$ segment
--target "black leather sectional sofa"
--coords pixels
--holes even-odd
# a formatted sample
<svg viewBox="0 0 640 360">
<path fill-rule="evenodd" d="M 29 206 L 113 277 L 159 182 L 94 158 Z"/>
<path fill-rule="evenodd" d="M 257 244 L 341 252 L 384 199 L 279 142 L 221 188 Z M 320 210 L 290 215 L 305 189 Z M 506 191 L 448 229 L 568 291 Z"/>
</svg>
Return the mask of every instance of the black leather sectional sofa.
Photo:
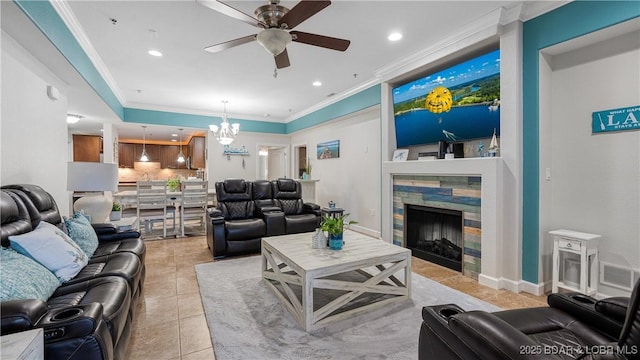
<svg viewBox="0 0 640 360">
<path fill-rule="evenodd" d="M 640 359 L 640 282 L 638 280 L 630 297 L 615 297 L 598 300 L 579 293 L 559 294 L 550 294 L 547 300 L 549 307 L 518 309 L 489 313 L 481 311 L 472 311 L 466 312 L 456 305 L 452 304 L 424 307 L 422 312 L 423 322 L 419 338 L 419 359 L 485 359 L 489 360 L 514 359 Z"/>
<path fill-rule="evenodd" d="M 270 181 L 265 180 L 247 181 L 240 179 L 229 179 L 215 184 L 217 201 L 217 208 L 209 210 L 210 221 L 207 225 L 207 241 L 214 258 L 220 258 L 231 255 L 260 252 L 262 237 L 315 231 L 319 225 L 321 218 L 321 210 L 317 204 L 303 202 L 301 184 L 293 179 L 281 179 Z"/>
<path fill-rule="evenodd" d="M 114 226 L 107 224 L 96 224 L 95 228 L 99 242 L 97 250 L 76 276 L 60 285 L 46 301 L 35 299 L 16 299 L 0 302 L 1 335 L 43 327 L 46 359 L 106 359 L 125 359 L 131 326 L 138 298 L 142 291 L 145 275 L 145 245 L 136 231 L 118 232 Z M 64 223 L 53 197 L 39 186 L 33 185 L 5 185 L 0 192 L 1 232 L 2 247 L 9 249 L 9 236 L 30 233 L 43 221 L 64 229 Z M 19 280 L 27 282 L 35 280 L 26 277 Z M 3 276 L 9 273 L 3 263 Z"/>
</svg>

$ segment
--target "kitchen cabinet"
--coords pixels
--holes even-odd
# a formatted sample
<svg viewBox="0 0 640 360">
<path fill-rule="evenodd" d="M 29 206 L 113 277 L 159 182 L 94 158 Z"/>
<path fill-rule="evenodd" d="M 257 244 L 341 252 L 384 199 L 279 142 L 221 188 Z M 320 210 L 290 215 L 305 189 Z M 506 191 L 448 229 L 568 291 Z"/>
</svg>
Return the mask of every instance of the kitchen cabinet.
<svg viewBox="0 0 640 360">
<path fill-rule="evenodd" d="M 126 168 L 133 168 L 134 164 L 135 154 L 135 149 L 134 144 L 124 143 L 118 143 L 118 159 L 119 167 Z"/>
<path fill-rule="evenodd" d="M 189 156 L 191 160 L 191 169 L 204 169 L 206 166 L 205 152 L 206 150 L 206 138 L 204 137 L 195 136 L 190 139 L 188 146 L 189 152 Z"/>
<path fill-rule="evenodd" d="M 90 162 L 101 162 L 100 155 L 102 152 L 102 137 L 98 136 L 86 135 L 81 135 L 73 134 L 73 161 Z"/>
<path fill-rule="evenodd" d="M 160 147 L 160 158 L 161 168 L 180 169 L 186 169 L 186 162 L 181 163 L 177 162 L 177 158 L 180 151 L 180 145 L 166 145 Z M 185 150 L 186 150 L 183 146 L 183 154 Z M 185 157 L 187 156 L 185 153 Z"/>
<path fill-rule="evenodd" d="M 161 168 L 178 169 L 186 169 L 186 162 L 182 163 L 178 163 L 177 158 L 180 151 L 180 145 L 166 145 L 146 144 L 146 149 L 150 162 L 159 162 Z M 126 168 L 134 168 L 134 162 L 138 162 L 143 150 L 143 144 L 123 143 L 118 143 L 119 158 L 119 167 Z M 183 146 L 182 150 L 185 155 L 185 157 L 188 156 L 188 146 Z M 204 159 L 204 153 L 200 156 Z M 204 161 L 202 161 L 202 167 L 204 167 Z"/>
</svg>

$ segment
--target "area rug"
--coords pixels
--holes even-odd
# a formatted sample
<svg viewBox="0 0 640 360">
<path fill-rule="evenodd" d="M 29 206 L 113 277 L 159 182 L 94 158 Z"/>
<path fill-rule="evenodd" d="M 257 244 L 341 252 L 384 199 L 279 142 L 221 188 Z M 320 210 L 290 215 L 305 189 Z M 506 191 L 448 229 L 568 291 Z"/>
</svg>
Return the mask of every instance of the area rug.
<svg viewBox="0 0 640 360">
<path fill-rule="evenodd" d="M 301 329 L 260 278 L 260 256 L 255 256 L 195 265 L 203 305 L 212 339 L 216 360 L 275 359 L 283 360 L 294 359 L 416 359 L 418 355 L 418 338 L 422 320 L 421 313 L 423 306 L 449 303 L 455 303 L 467 310 L 495 311 L 499 308 L 414 273 L 412 275 L 412 300 L 403 303 L 356 316 L 328 326 L 310 334 Z"/>
</svg>

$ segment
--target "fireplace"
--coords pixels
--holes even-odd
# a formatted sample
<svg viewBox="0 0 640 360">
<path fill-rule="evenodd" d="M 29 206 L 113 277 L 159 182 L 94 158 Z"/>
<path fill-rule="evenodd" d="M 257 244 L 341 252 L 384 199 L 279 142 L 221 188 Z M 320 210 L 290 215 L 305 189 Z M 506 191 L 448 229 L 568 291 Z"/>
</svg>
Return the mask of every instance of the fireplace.
<svg viewBox="0 0 640 360">
<path fill-rule="evenodd" d="M 404 210 L 406 247 L 412 250 L 412 255 L 460 272 L 462 271 L 463 227 L 463 216 L 462 211 L 407 204 Z"/>
</svg>

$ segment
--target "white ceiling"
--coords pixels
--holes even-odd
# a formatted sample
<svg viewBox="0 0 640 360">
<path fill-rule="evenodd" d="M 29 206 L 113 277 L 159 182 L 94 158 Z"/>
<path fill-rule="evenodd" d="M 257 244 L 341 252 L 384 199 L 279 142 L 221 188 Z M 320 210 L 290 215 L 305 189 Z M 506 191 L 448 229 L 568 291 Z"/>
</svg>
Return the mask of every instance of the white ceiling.
<svg viewBox="0 0 640 360">
<path fill-rule="evenodd" d="M 222 99 L 228 101 L 227 109 L 231 118 L 284 122 L 294 119 L 316 105 L 327 101 L 332 94 L 340 94 L 374 82 L 376 71 L 422 50 L 452 35 L 468 24 L 501 7 L 510 9 L 522 4 L 540 14 L 541 4 L 548 9 L 558 6 L 559 2 L 486 1 L 335 1 L 328 7 L 295 28 L 296 30 L 352 40 L 347 52 L 339 52 L 294 42 L 287 47 L 292 67 L 279 70 L 277 78 L 273 76 L 275 67 L 273 59 L 258 43 L 253 42 L 217 53 L 204 52 L 203 47 L 257 33 L 259 29 L 209 9 L 191 0 L 171 1 L 63 1 L 61 7 L 71 11 L 63 18 L 71 23 L 72 31 L 77 31 L 88 40 L 85 49 L 125 107 L 219 116 L 223 113 Z M 98 127 L 101 121 L 115 122 L 121 137 L 141 137 L 140 126 L 123 124 L 80 97 L 69 97 L 69 109 L 90 114 L 91 121 L 73 126 L 86 132 Z M 227 1 L 230 5 L 249 14 L 267 1 Z M 154 127 L 150 129 L 158 134 L 175 132 L 177 127 Z M 403 38 L 396 42 L 387 41 L 387 36 L 394 31 L 403 33 Z M 159 58 L 146 54 L 151 47 L 165 54 Z M 51 57 L 44 54 L 37 57 L 47 65 Z M 84 88 L 65 79 L 66 75 L 59 75 L 75 89 Z M 280 4 L 292 8 L 297 1 L 284 1 Z M 15 30 L 9 33 L 22 43 L 21 36 Z M 313 81 L 322 81 L 322 87 L 311 86 Z M 30 51 L 45 51 L 31 49 L 28 44 L 22 44 Z"/>
</svg>

